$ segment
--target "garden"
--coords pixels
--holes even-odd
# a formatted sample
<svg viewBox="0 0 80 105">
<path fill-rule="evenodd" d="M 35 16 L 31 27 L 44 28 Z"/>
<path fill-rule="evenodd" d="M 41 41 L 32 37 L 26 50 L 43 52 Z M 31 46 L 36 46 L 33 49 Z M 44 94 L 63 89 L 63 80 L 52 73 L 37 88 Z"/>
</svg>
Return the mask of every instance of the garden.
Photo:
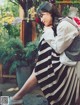
<svg viewBox="0 0 80 105">
<path fill-rule="evenodd" d="M 36 14 L 36 10 L 38 7 L 38 5 L 44 1 L 48 1 L 56 4 L 58 8 L 60 13 L 64 16 L 67 16 L 67 12 L 68 13 L 71 5 L 72 6 L 76 7 L 79 12 L 79 17 L 80 15 L 80 4 L 78 3 L 74 3 L 74 0 L 71 0 L 70 6 L 68 2 L 66 5 L 65 3 L 61 4 L 58 3 L 59 0 L 55 1 L 57 0 L 3 0 L 2 4 L 0 6 L 0 74 L 1 72 L 0 77 L 1 81 L 4 81 L 4 78 L 10 78 L 8 79 L 15 78 L 17 81 L 17 85 L 20 89 L 31 74 L 36 62 L 37 58 L 37 53 L 39 40 L 42 32 L 42 30 L 39 25 L 39 21 L 37 16 Z M 4 82 L 3 83 L 4 85 Z"/>
</svg>

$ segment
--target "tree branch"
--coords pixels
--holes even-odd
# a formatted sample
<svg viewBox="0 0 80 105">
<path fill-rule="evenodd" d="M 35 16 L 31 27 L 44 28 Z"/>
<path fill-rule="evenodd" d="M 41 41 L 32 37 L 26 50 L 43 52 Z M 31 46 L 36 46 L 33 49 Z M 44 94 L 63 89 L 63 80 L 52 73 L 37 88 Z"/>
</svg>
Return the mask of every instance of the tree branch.
<svg viewBox="0 0 80 105">
<path fill-rule="evenodd" d="M 27 4 L 26 0 L 18 0 L 18 2 L 21 6 L 23 9 L 24 10 L 26 10 L 26 2 Z"/>
</svg>

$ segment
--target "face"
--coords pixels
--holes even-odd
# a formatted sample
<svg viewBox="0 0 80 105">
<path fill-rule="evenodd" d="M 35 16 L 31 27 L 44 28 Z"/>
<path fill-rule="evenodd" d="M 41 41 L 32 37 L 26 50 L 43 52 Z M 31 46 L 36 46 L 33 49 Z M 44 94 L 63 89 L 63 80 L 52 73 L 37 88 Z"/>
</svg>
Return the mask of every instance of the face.
<svg viewBox="0 0 80 105">
<path fill-rule="evenodd" d="M 50 13 L 46 12 L 42 12 L 40 15 L 41 22 L 45 25 L 43 26 L 52 26 L 52 17 Z"/>
</svg>

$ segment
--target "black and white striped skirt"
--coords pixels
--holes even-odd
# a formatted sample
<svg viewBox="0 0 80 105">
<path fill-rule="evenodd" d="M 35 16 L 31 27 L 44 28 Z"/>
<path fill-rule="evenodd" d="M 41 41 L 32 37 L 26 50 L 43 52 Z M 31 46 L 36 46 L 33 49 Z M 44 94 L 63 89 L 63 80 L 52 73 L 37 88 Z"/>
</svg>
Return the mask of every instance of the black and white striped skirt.
<svg viewBox="0 0 80 105">
<path fill-rule="evenodd" d="M 60 60 L 59 62 L 60 55 L 56 53 L 44 39 L 40 42 L 39 47 L 39 49 L 38 54 L 39 54 L 37 63 L 36 64 L 35 68 L 35 72 L 37 79 L 42 91 L 43 91 L 44 94 L 50 104 L 51 105 L 74 105 L 74 104 L 80 95 L 80 63 L 79 61 L 75 67 L 73 67 L 67 66 L 63 64 L 61 64 Z"/>
</svg>

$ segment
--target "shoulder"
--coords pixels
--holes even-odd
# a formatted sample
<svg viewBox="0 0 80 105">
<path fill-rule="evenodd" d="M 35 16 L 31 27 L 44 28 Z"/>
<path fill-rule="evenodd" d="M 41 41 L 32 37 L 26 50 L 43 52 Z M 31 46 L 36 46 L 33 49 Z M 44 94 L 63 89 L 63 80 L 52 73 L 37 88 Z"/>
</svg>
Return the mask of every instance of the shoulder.
<svg viewBox="0 0 80 105">
<path fill-rule="evenodd" d="M 74 27 L 71 23 L 64 19 L 62 19 L 59 23 L 57 27 L 57 31 L 61 31 L 65 30 L 63 31 L 68 30 L 66 31 L 70 30 L 68 31 L 72 30 L 71 31 L 76 29 L 75 26 Z"/>
<path fill-rule="evenodd" d="M 67 27 L 69 27 L 70 23 L 64 20 L 61 20 L 58 25 L 57 28 L 58 29 L 62 28 L 65 29 Z"/>
</svg>

